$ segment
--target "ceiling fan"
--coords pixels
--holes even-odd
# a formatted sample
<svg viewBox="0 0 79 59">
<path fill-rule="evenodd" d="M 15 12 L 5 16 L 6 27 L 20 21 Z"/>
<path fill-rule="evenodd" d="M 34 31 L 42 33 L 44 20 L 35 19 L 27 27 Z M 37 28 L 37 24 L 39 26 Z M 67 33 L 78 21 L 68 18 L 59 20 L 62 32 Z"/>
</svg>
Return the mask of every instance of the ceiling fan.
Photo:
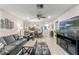
<svg viewBox="0 0 79 59">
<path fill-rule="evenodd" d="M 37 4 L 36 6 L 38 10 L 36 11 L 38 11 L 36 15 L 34 15 L 36 16 L 31 19 L 39 18 L 37 19 L 40 20 L 42 19 L 40 18 L 47 18 L 47 17 L 43 15 L 42 11 L 44 7 L 44 5 L 42 4 Z"/>
<path fill-rule="evenodd" d="M 38 14 L 35 16 L 40 20 L 42 18 L 46 18 L 44 15 L 43 17 L 42 10 L 44 7 L 44 5 L 42 4 L 37 4 L 36 6 L 38 10 Z M 39 12 L 39 10 L 40 10 L 40 11 Z"/>
</svg>

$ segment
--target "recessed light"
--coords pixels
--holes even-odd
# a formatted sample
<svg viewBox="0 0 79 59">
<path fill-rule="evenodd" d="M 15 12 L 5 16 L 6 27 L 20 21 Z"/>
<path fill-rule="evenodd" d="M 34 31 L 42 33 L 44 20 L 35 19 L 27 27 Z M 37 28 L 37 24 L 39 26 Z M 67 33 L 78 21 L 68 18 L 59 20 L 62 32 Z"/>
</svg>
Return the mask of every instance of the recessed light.
<svg viewBox="0 0 79 59">
<path fill-rule="evenodd" d="M 30 19 L 30 17 L 26 17 L 26 19 Z"/>
<path fill-rule="evenodd" d="M 46 17 L 49 19 L 51 19 L 51 16 Z"/>
</svg>

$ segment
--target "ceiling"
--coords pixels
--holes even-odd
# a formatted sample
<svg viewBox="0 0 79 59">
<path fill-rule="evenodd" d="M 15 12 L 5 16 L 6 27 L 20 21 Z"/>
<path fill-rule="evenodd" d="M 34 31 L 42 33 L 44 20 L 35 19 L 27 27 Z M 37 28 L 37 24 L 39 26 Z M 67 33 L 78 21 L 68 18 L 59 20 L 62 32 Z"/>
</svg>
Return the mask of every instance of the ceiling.
<svg viewBox="0 0 79 59">
<path fill-rule="evenodd" d="M 22 19 L 27 21 L 32 19 L 32 18 L 36 17 L 36 16 L 38 12 L 38 8 L 37 10 L 36 4 L 0 4 L 0 8 L 1 8 L 16 16 Z M 51 19 L 47 19 L 44 21 L 48 21 L 53 20 L 60 16 L 61 15 L 65 12 L 67 11 L 75 5 L 69 4 L 44 4 L 44 8 L 42 10 L 42 14 L 47 17 L 47 16 L 51 16 Z M 27 19 L 27 17 L 30 17 L 30 19 Z"/>
</svg>

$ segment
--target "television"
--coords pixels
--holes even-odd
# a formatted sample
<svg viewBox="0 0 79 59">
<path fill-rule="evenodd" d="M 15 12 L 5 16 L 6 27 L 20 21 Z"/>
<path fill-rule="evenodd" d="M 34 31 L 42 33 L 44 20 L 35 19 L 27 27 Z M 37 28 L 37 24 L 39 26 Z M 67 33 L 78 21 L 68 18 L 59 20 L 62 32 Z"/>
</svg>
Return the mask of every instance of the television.
<svg viewBox="0 0 79 59">
<path fill-rule="evenodd" d="M 71 38 L 78 38 L 79 37 L 78 33 L 79 35 L 79 16 L 76 16 L 62 21 L 59 23 L 59 32 L 62 34 Z"/>
</svg>

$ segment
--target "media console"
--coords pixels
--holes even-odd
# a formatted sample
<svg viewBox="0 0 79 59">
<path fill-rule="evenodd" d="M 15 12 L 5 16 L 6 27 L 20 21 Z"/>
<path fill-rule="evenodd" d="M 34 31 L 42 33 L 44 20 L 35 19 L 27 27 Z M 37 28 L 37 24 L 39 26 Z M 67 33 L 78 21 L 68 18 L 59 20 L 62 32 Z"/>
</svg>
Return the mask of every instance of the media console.
<svg viewBox="0 0 79 59">
<path fill-rule="evenodd" d="M 72 38 L 59 34 L 56 35 L 57 39 L 57 44 L 62 47 L 62 48 L 70 54 L 75 55 L 79 55 L 79 39 L 76 39 L 72 37 Z"/>
</svg>

